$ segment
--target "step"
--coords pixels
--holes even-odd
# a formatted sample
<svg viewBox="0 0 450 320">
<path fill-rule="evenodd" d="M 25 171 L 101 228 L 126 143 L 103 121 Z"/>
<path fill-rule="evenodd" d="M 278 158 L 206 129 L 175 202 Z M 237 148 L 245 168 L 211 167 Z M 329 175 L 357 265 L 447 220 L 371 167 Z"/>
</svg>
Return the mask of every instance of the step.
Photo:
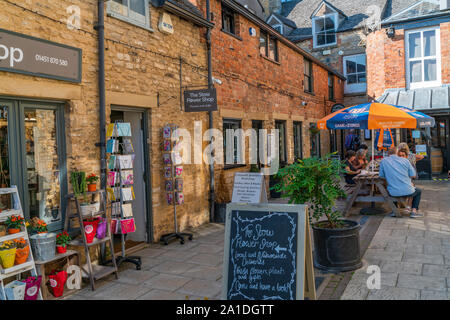
<svg viewBox="0 0 450 320">
<path fill-rule="evenodd" d="M 0 237 L 0 242 L 8 241 L 11 240 L 19 238 L 26 238 L 27 236 L 27 232 L 25 231 L 20 232 L 15 234 L 9 234 L 5 236 Z"/>
<path fill-rule="evenodd" d="M 1 188 L 0 190 L 0 194 L 9 194 L 16 193 L 17 191 L 17 189 L 15 188 Z"/>
<path fill-rule="evenodd" d="M 34 263 L 33 261 L 29 261 L 22 264 L 18 265 L 17 265 L 7 269 L 2 269 L 0 273 L 0 279 L 14 276 L 23 272 L 31 270 L 34 268 Z"/>
<path fill-rule="evenodd" d="M 95 238 L 92 243 L 88 243 L 87 246 L 89 247 L 94 246 L 99 244 L 104 243 L 110 240 L 110 237 L 106 236 L 105 238 L 101 239 L 99 239 Z M 69 244 L 69 245 L 76 246 L 84 246 L 84 242 L 83 239 L 79 238 L 81 239 L 76 239 L 71 241 Z"/>
<path fill-rule="evenodd" d="M 94 280 L 98 280 L 115 272 L 116 272 L 116 270 L 113 266 L 93 265 L 92 265 Z M 86 263 L 82 268 L 82 276 L 85 278 L 89 278 L 88 270 L 88 266 Z"/>
<path fill-rule="evenodd" d="M 22 217 L 24 217 L 24 216 L 21 210 L 13 209 L 8 209 L 6 210 L 2 210 L 4 211 L 0 212 L 0 218 L 7 218 L 13 215 L 18 215 Z"/>
</svg>

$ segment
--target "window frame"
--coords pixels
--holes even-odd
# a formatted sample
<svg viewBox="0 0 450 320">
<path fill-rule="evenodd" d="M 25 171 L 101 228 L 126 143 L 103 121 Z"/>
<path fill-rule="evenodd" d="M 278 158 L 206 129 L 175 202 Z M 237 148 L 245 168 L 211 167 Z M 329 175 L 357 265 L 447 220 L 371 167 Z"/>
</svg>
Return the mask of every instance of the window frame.
<svg viewBox="0 0 450 320">
<path fill-rule="evenodd" d="M 364 52 L 359 54 L 349 55 L 343 57 L 343 67 L 344 75 L 346 79 L 344 87 L 344 93 L 365 93 L 367 90 L 367 56 Z M 348 79 L 349 75 L 356 75 L 358 80 L 358 74 L 362 74 L 362 72 L 358 73 L 357 68 L 355 73 L 348 74 L 347 71 L 346 65 L 346 61 L 352 59 L 350 58 L 355 58 L 355 61 L 358 56 L 364 56 L 365 60 L 365 69 L 364 73 L 365 73 L 366 82 L 362 83 L 359 82 L 351 84 L 348 84 Z"/>
<path fill-rule="evenodd" d="M 337 33 L 336 33 L 338 22 L 338 13 L 330 13 L 322 16 L 317 16 L 312 18 L 312 23 L 313 43 L 313 48 L 319 48 L 336 45 L 337 43 Z M 322 45 L 318 45 L 317 42 L 317 37 L 319 32 L 316 32 L 316 20 L 322 19 L 324 20 L 328 17 L 332 17 L 334 24 L 334 31 L 335 41 L 332 43 L 326 43 Z M 327 30 L 325 30 L 325 37 L 327 34 Z"/>
<path fill-rule="evenodd" d="M 304 81 L 303 85 L 304 89 L 304 92 L 309 93 L 314 93 L 314 88 L 313 69 L 313 62 L 310 60 L 306 58 L 304 58 Z M 306 63 L 309 63 L 309 70 L 310 74 L 308 76 L 306 73 Z M 310 84 L 309 85 L 309 90 L 306 89 L 306 83 Z"/>
<path fill-rule="evenodd" d="M 230 118 L 223 118 L 222 121 L 223 143 L 224 170 L 225 169 L 238 167 L 245 166 L 245 164 L 238 163 L 238 161 L 243 159 L 239 159 L 239 156 L 243 157 L 241 153 L 241 156 L 238 149 L 239 143 L 235 143 L 233 140 L 233 151 L 235 154 L 235 159 L 233 159 L 233 164 L 227 164 L 226 161 L 226 151 L 227 135 L 226 131 L 225 126 L 226 123 L 233 124 L 237 124 L 239 128 L 235 129 L 232 130 L 235 130 L 242 129 L 242 119 Z M 245 144 L 245 140 L 241 142 L 241 143 Z"/>
<path fill-rule="evenodd" d="M 272 28 L 278 32 L 282 35 L 283 35 L 283 25 L 281 24 L 274 24 L 276 25 L 272 25 Z M 277 28 L 280 28 L 280 31 L 277 30 Z"/>
<path fill-rule="evenodd" d="M 259 51 L 261 56 L 275 62 L 279 63 L 279 52 L 278 39 L 275 37 L 271 35 L 267 31 L 260 29 L 259 42 Z M 270 57 L 270 45 L 272 42 L 272 40 L 275 45 L 275 57 L 273 58 Z M 264 38 L 265 40 L 265 54 L 261 53 L 261 39 Z"/>
<path fill-rule="evenodd" d="M 335 83 L 334 75 L 330 72 L 328 74 L 328 94 L 329 100 L 334 101 L 335 101 L 335 87 L 334 83 Z M 330 84 L 331 81 L 331 86 Z"/>
<path fill-rule="evenodd" d="M 302 138 L 303 130 L 303 123 L 300 121 L 293 121 L 293 132 L 294 152 L 294 162 L 298 159 L 303 159 L 303 136 Z M 299 132 L 296 131 L 300 130 L 299 131 Z"/>
<path fill-rule="evenodd" d="M 311 121 L 309 128 L 310 128 L 309 132 L 310 140 L 310 157 L 314 157 L 315 156 L 319 158 L 321 157 L 321 149 L 320 147 L 321 143 L 321 139 L 320 130 L 316 135 L 312 135 L 311 130 L 313 128 L 317 128 L 317 124 L 312 122 Z M 315 155 L 312 154 L 313 148 L 313 143 L 312 145 L 313 139 L 316 139 L 316 150 L 315 150 L 317 154 Z"/>
<path fill-rule="evenodd" d="M 282 167 L 288 163 L 287 152 L 287 131 L 286 133 L 287 127 L 287 121 L 285 120 L 275 120 L 275 129 L 279 129 L 278 127 L 280 124 L 283 128 L 282 132 L 279 132 L 279 142 L 283 139 L 283 143 L 279 143 L 279 160 L 280 167 Z M 284 159 L 281 158 L 283 157 Z"/>
<path fill-rule="evenodd" d="M 130 10 L 130 0 L 127 0 L 128 5 L 127 10 L 128 16 L 125 16 L 112 10 L 112 6 L 114 2 L 116 6 L 120 4 L 111 0 L 107 2 L 107 15 L 123 21 L 137 26 L 147 30 L 150 31 L 154 31 L 151 27 L 151 18 L 150 5 L 148 0 L 141 0 L 144 1 L 145 9 L 145 24 L 144 24 L 140 21 L 130 18 L 129 12 Z"/>
<path fill-rule="evenodd" d="M 221 31 L 237 36 L 236 29 L 236 13 L 233 9 L 222 3 L 221 6 L 221 21 L 222 25 L 221 27 Z M 232 30 L 226 30 L 224 20 L 225 16 L 229 16 L 231 17 L 230 28 L 232 28 Z"/>
<path fill-rule="evenodd" d="M 405 73 L 407 88 L 410 89 L 415 89 L 419 88 L 441 86 L 442 82 L 441 55 L 440 26 L 435 26 L 431 27 L 417 29 L 405 30 Z M 436 44 L 436 55 L 424 57 L 424 43 L 423 32 L 435 30 Z M 416 33 L 420 33 L 421 57 L 415 58 L 409 58 L 410 49 L 409 46 L 409 39 L 410 35 Z M 425 81 L 424 78 L 425 77 L 424 68 L 425 68 L 424 63 L 425 60 L 433 60 L 436 59 L 436 80 L 430 81 Z M 422 82 L 411 82 L 410 77 L 410 61 L 421 61 Z"/>
</svg>

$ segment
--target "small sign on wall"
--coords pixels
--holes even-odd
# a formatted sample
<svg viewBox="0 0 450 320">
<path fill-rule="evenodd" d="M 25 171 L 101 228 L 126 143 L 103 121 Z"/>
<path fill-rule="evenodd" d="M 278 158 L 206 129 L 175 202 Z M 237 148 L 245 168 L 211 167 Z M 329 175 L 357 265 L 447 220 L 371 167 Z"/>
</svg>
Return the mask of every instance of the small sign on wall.
<svg viewBox="0 0 450 320">
<path fill-rule="evenodd" d="M 166 13 L 162 13 L 162 14 L 159 21 L 158 27 L 161 32 L 168 34 L 173 34 L 174 32 L 174 30 L 170 15 Z"/>
</svg>

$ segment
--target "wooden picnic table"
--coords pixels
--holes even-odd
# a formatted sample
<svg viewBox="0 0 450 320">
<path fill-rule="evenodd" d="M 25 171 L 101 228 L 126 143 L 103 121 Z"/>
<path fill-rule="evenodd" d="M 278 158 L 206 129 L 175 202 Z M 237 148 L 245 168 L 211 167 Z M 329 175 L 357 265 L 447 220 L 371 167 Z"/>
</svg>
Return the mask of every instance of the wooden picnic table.
<svg viewBox="0 0 450 320">
<path fill-rule="evenodd" d="M 389 195 L 386 188 L 386 180 L 379 176 L 378 172 L 368 172 L 368 173 L 356 175 L 353 179 L 356 184 L 354 190 L 347 199 L 345 211 L 344 211 L 346 216 L 348 215 L 355 201 L 360 202 L 376 202 L 387 203 L 390 207 L 397 217 L 402 217 L 398 209 L 395 205 L 393 199 Z M 370 186 L 369 195 L 361 195 L 361 191 L 365 189 L 365 186 Z M 375 191 L 378 189 L 379 193 Z"/>
</svg>

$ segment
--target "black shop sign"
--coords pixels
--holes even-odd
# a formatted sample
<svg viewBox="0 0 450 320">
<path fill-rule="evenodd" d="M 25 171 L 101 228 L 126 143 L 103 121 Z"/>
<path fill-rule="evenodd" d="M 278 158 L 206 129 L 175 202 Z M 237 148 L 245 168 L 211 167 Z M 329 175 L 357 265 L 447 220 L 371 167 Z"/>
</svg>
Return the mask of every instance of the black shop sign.
<svg viewBox="0 0 450 320">
<path fill-rule="evenodd" d="M 192 112 L 213 111 L 217 111 L 217 97 L 215 87 L 210 89 L 194 90 L 188 90 L 184 91 L 184 100 L 185 112 Z"/>
</svg>

